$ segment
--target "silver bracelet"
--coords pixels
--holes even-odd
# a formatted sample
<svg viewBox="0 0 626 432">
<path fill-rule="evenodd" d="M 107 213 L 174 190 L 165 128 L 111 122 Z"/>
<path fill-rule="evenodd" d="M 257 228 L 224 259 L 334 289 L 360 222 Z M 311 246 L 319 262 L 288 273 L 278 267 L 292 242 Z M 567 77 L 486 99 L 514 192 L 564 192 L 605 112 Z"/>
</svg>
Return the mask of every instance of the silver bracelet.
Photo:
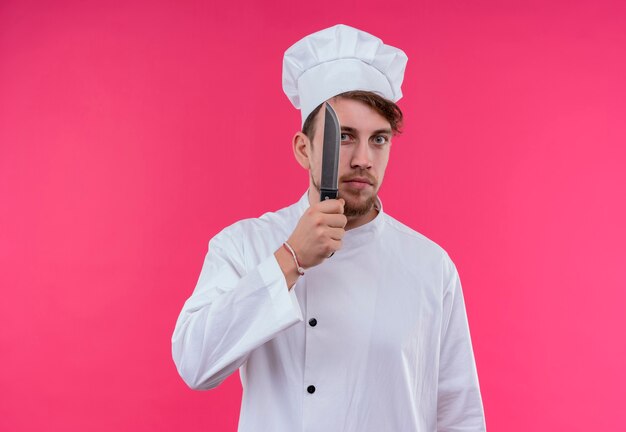
<svg viewBox="0 0 626 432">
<path fill-rule="evenodd" d="M 282 245 L 290 252 L 293 257 L 294 261 L 296 265 L 297 271 L 301 276 L 304 275 L 304 270 L 300 265 L 295 252 L 293 248 L 285 241 Z"/>
</svg>

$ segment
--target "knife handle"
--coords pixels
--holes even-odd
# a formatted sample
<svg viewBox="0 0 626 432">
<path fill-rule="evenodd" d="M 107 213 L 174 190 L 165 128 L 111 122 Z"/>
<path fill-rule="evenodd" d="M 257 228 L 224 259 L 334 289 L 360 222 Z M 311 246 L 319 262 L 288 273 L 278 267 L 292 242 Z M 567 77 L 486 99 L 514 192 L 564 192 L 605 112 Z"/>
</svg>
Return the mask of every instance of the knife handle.
<svg viewBox="0 0 626 432">
<path fill-rule="evenodd" d="M 320 196 L 321 201 L 323 201 L 329 199 L 336 199 L 338 194 L 337 190 L 321 188 L 321 198 Z"/>
</svg>

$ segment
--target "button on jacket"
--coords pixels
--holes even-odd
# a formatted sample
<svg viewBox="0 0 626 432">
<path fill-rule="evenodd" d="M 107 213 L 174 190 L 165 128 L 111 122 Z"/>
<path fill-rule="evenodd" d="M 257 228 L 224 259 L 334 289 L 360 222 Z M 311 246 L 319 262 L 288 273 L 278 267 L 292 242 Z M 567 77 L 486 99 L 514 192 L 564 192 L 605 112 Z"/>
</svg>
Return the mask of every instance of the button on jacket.
<svg viewBox="0 0 626 432">
<path fill-rule="evenodd" d="M 197 389 L 213 389 L 238 368 L 244 390 L 239 425 L 239 432 L 382 432 L 485 431 L 483 409 L 460 281 L 454 265 L 444 250 L 433 242 L 384 213 L 379 203 L 379 214 L 371 222 L 346 232 L 341 249 L 321 264 L 307 270 L 290 290 L 273 254 L 289 236 L 309 204 L 307 193 L 296 204 L 258 218 L 241 220 L 212 238 L 196 288 L 181 310 L 172 339 L 173 358 L 181 376 L 190 387 Z"/>
</svg>

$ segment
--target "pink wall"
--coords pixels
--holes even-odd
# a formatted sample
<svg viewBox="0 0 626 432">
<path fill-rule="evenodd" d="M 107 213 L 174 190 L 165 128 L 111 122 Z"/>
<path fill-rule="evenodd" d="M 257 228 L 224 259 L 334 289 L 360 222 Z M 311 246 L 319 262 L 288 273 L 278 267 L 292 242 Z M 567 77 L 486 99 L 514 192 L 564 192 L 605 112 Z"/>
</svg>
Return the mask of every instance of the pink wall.
<svg viewBox="0 0 626 432">
<path fill-rule="evenodd" d="M 401 106 L 407 117 L 405 134 L 396 140 L 382 193 L 386 211 L 440 243 L 454 259 L 462 276 L 489 429 L 493 431 L 616 431 L 626 424 L 625 320 L 626 284 L 626 8 L 623 1 L 495 1 L 313 2 L 169 2 L 5 1 L 0 2 L 0 419 L 1 431 L 235 431 L 241 390 L 237 375 L 212 392 L 193 392 L 178 378 L 170 354 L 170 338 L 178 312 L 195 285 L 209 239 L 227 224 L 293 203 L 304 191 L 307 176 L 293 161 L 289 143 L 300 118 L 281 91 L 282 52 L 307 33 L 341 22 L 365 29 L 404 49 L 410 58 Z"/>
</svg>

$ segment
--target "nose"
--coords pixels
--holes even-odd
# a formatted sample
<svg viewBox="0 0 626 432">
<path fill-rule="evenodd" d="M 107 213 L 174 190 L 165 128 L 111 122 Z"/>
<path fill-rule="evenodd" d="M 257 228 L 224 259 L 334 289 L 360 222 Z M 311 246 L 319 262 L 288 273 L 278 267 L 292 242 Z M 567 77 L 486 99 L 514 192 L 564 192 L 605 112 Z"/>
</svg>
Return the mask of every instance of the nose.
<svg viewBox="0 0 626 432">
<path fill-rule="evenodd" d="M 351 161 L 350 159 L 351 168 L 355 168 L 368 169 L 372 167 L 372 161 L 369 147 L 367 141 L 359 140 L 359 142 L 353 147 L 353 151 L 351 155 Z"/>
</svg>

